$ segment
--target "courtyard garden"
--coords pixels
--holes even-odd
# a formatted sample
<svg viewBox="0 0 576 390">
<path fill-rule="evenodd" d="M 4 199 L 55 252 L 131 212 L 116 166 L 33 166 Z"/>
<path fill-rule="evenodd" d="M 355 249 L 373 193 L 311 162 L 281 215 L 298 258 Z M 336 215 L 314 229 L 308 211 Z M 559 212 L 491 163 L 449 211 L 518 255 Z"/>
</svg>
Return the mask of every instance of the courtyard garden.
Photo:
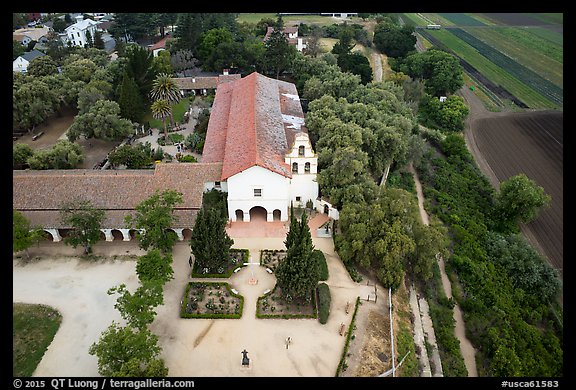
<svg viewBox="0 0 576 390">
<path fill-rule="evenodd" d="M 313 294 L 310 302 L 305 302 L 295 299 L 290 302 L 287 301 L 283 295 L 281 289 L 276 285 L 274 289 L 263 296 L 258 298 L 256 316 L 259 318 L 282 318 L 286 319 L 293 318 L 317 318 L 316 294 Z"/>
<path fill-rule="evenodd" d="M 216 272 L 212 271 L 206 267 L 202 268 L 198 266 L 195 261 L 193 267 L 191 277 L 209 278 L 226 278 L 230 277 L 235 270 L 239 268 L 244 266 L 244 263 L 248 262 L 249 257 L 249 253 L 248 249 L 230 249 L 228 262 L 226 264 L 222 265 L 215 270 Z"/>
<path fill-rule="evenodd" d="M 216 283 L 212 282 L 188 282 L 182 301 L 180 318 L 225 318 L 236 319 L 241 318 L 244 298 L 231 289 L 228 283 L 220 282 Z"/>
<path fill-rule="evenodd" d="M 261 265 L 269 269 L 273 272 L 275 271 L 280 261 L 284 260 L 287 254 L 286 250 L 271 250 L 265 249 L 260 251 L 260 265 Z"/>
</svg>

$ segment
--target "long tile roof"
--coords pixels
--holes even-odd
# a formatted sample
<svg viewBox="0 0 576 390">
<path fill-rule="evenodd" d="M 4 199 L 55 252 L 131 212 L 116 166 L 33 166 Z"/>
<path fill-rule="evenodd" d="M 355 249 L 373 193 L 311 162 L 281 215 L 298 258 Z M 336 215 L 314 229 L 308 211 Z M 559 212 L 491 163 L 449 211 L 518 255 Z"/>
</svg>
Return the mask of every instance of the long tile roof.
<svg viewBox="0 0 576 390">
<path fill-rule="evenodd" d="M 191 227 L 186 221 L 192 220 L 201 206 L 205 182 L 218 181 L 221 173 L 222 164 L 190 163 L 157 164 L 154 170 L 55 170 L 37 171 L 31 170 L 13 171 L 13 208 L 22 212 L 34 226 L 53 227 L 61 227 L 59 215 L 62 204 L 79 198 L 89 200 L 94 207 L 106 210 L 106 225 L 113 227 L 122 227 L 124 216 L 132 214 L 138 204 L 154 194 L 156 190 L 162 191 L 172 189 L 182 193 L 184 203 L 175 207 L 175 214 L 183 216 L 179 223 Z"/>
<path fill-rule="evenodd" d="M 253 166 L 260 166 L 291 179 L 291 169 L 284 161 L 284 156 L 292 146 L 295 135 L 300 132 L 306 132 L 304 125 L 304 116 L 294 84 L 270 78 L 255 72 L 244 78 L 221 85 L 217 90 L 209 121 L 203 155 L 203 162 L 223 162 L 221 181 Z"/>
</svg>

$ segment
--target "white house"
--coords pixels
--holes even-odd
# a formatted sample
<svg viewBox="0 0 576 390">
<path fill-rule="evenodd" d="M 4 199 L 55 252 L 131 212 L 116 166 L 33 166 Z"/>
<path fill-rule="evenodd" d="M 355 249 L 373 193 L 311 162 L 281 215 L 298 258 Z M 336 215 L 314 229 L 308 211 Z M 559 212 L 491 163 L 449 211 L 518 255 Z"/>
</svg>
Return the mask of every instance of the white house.
<svg viewBox="0 0 576 390">
<path fill-rule="evenodd" d="M 31 61 L 36 58 L 41 57 L 46 55 L 38 50 L 32 50 L 31 52 L 27 52 L 23 54 L 13 61 L 13 72 L 20 72 L 25 73 L 27 72 L 27 68 Z"/>
<path fill-rule="evenodd" d="M 234 221 L 249 221 L 255 213 L 264 213 L 267 221 L 288 221 L 290 205 L 305 206 L 309 200 L 314 208 L 318 197 L 317 170 L 317 156 L 312 148 L 304 122 L 304 116 L 296 88 L 294 84 L 269 78 L 255 72 L 246 77 L 220 85 L 217 90 L 208 126 L 202 161 L 206 163 L 223 163 L 220 181 L 213 184 L 227 193 L 229 220 Z"/>
<path fill-rule="evenodd" d="M 302 52 L 306 47 L 306 43 L 304 38 L 298 36 L 298 26 L 293 26 L 291 27 L 284 27 L 283 32 L 289 44 L 295 46 L 298 51 Z M 274 30 L 274 27 L 267 27 L 267 31 L 263 40 L 265 42 L 267 41 Z"/>
<path fill-rule="evenodd" d="M 86 35 L 88 31 L 92 39 L 94 38 L 98 23 L 90 19 L 84 20 L 83 16 L 81 15 L 76 17 L 76 23 L 69 26 L 65 29 L 65 32 L 62 36 L 62 41 L 66 44 L 70 41 L 72 45 L 77 46 L 84 47 L 88 42 Z"/>
</svg>

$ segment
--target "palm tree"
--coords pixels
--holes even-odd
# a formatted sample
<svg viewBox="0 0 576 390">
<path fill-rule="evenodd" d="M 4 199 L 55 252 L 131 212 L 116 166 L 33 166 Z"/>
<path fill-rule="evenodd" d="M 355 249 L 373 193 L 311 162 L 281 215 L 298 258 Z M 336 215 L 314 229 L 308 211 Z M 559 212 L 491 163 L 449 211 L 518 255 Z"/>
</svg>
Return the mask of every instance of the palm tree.
<svg viewBox="0 0 576 390">
<path fill-rule="evenodd" d="M 163 73 L 158 74 L 153 82 L 152 87 L 150 94 L 152 100 L 165 100 L 169 103 L 177 103 L 181 98 L 180 91 L 176 84 L 169 74 Z M 176 126 L 174 120 L 171 110 L 170 115 L 172 127 Z"/>
<path fill-rule="evenodd" d="M 158 119 L 163 121 L 165 138 L 165 141 L 168 142 L 168 133 L 166 123 L 166 118 L 172 115 L 172 109 L 170 104 L 167 100 L 161 99 L 153 102 L 150 108 L 154 119 Z"/>
</svg>

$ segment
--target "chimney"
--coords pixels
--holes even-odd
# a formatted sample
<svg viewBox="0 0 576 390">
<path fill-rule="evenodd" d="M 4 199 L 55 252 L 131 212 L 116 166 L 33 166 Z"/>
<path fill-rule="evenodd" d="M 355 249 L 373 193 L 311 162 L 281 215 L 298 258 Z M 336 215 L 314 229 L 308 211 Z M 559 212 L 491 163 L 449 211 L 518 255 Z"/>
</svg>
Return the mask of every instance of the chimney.
<svg viewBox="0 0 576 390">
<path fill-rule="evenodd" d="M 229 69 L 223 69 L 223 75 L 229 75 Z"/>
<path fill-rule="evenodd" d="M 77 23 L 83 21 L 84 19 L 83 15 L 80 15 L 75 17 Z"/>
</svg>

